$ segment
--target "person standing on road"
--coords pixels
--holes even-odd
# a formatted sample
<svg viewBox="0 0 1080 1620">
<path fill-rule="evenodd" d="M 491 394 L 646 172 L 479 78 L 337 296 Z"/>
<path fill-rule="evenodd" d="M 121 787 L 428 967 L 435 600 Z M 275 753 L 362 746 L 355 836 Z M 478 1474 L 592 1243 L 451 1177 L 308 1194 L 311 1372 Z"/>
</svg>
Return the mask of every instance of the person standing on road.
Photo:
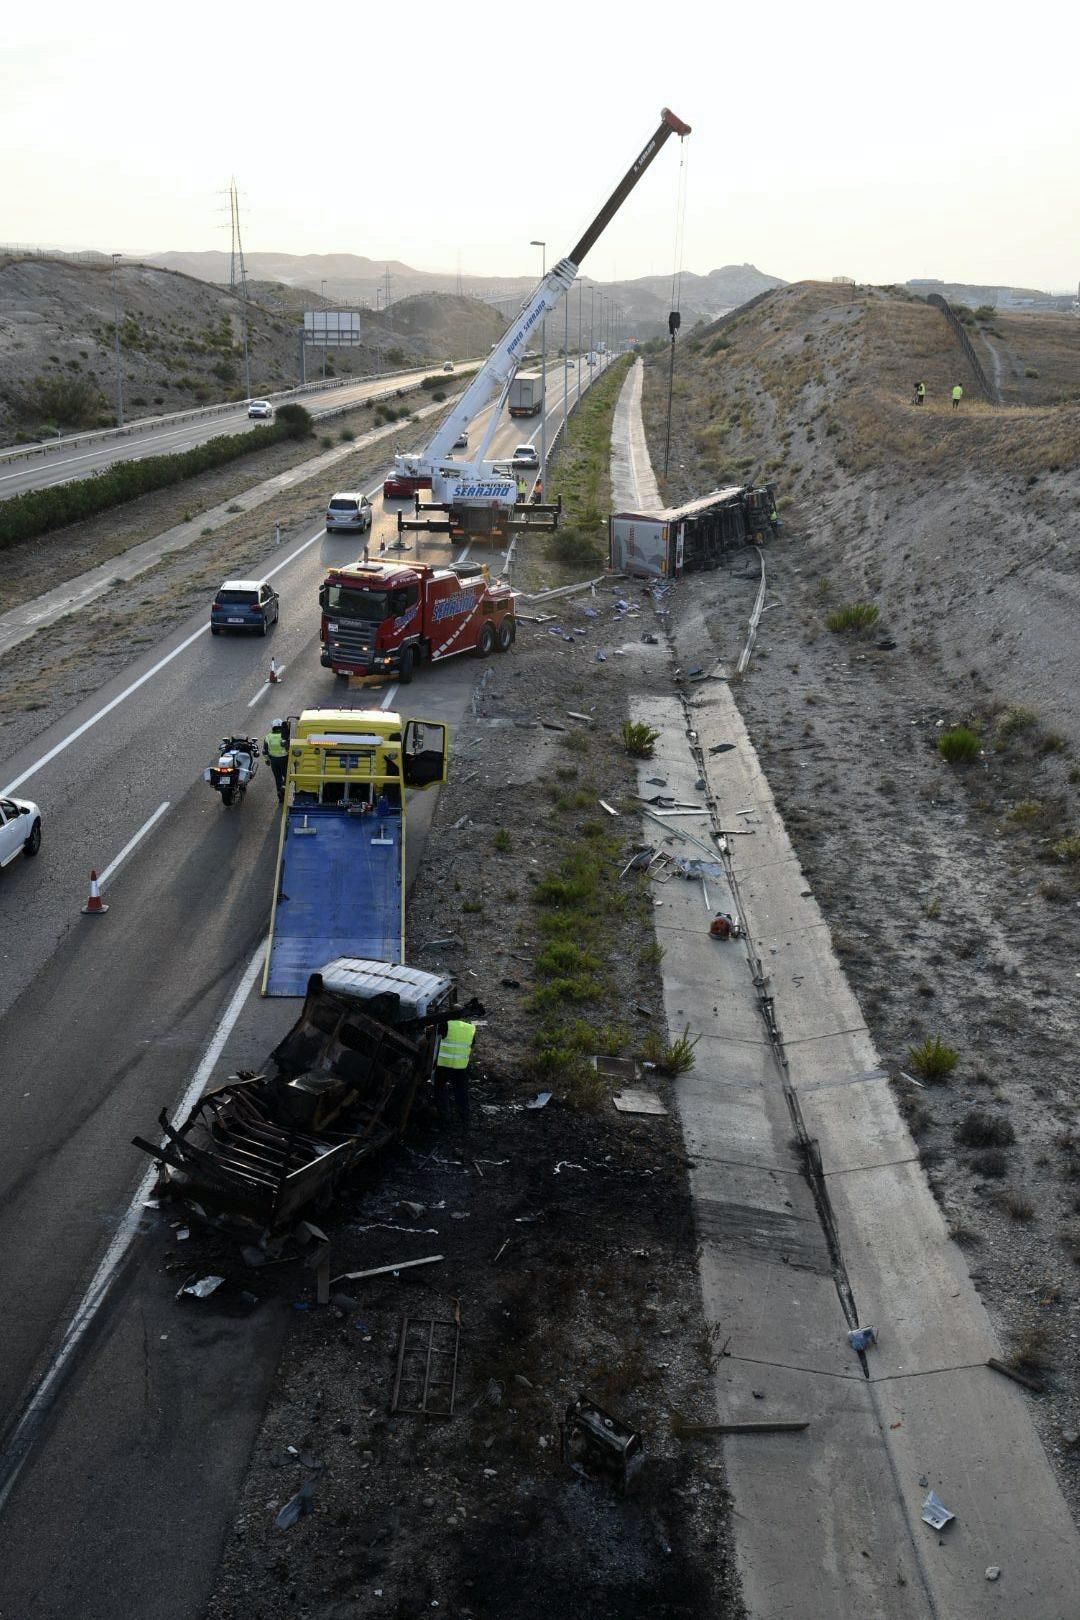
<svg viewBox="0 0 1080 1620">
<path fill-rule="evenodd" d="M 457 1116 L 462 1126 L 467 1129 L 469 1124 L 469 1066 L 476 1025 L 465 1020 L 451 1019 L 442 1028 L 434 1079 L 435 1102 L 440 1122 L 445 1129 L 451 1125 L 451 1086 Z"/>
<path fill-rule="evenodd" d="M 283 733 L 283 721 L 275 718 L 264 740 L 264 752 L 269 762 L 275 781 L 279 803 L 284 799 L 287 746 Z"/>
<path fill-rule="evenodd" d="M 951 393 L 952 403 L 953 410 L 957 409 L 963 396 L 963 388 L 959 383 L 953 386 Z"/>
</svg>

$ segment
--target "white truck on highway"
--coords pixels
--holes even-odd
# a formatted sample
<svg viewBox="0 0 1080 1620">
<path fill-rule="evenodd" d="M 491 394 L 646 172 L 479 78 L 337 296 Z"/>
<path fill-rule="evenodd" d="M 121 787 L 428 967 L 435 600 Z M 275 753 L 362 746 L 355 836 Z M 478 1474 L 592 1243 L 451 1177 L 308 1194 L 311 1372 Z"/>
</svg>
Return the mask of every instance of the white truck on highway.
<svg viewBox="0 0 1080 1620">
<path fill-rule="evenodd" d="M 528 417 L 540 412 L 544 403 L 542 374 L 535 372 L 518 372 L 510 385 L 508 396 L 508 412 L 511 417 Z"/>
</svg>

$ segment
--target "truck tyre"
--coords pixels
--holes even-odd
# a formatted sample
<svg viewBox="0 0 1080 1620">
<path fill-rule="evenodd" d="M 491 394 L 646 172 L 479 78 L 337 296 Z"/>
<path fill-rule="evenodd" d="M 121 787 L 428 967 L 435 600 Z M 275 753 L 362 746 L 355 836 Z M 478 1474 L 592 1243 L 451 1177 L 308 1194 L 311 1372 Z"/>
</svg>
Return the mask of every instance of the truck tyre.
<svg viewBox="0 0 1080 1620">
<path fill-rule="evenodd" d="M 412 647 L 407 647 L 402 652 L 398 674 L 399 685 L 406 685 L 412 682 L 414 670 L 414 652 Z"/>
<path fill-rule="evenodd" d="M 481 629 L 476 648 L 477 656 L 481 658 L 487 658 L 491 653 L 495 645 L 495 631 L 490 623 L 485 623 Z"/>
<path fill-rule="evenodd" d="M 502 620 L 497 633 L 497 644 L 499 653 L 508 651 L 514 642 L 516 633 L 516 626 L 513 617 L 508 615 Z"/>
</svg>

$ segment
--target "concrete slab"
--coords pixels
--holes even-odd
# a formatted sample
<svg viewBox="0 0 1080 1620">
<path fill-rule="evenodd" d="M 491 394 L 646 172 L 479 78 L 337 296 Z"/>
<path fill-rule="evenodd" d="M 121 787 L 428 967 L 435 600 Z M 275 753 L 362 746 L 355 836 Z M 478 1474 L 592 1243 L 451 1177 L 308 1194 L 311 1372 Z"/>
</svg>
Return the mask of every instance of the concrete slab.
<svg viewBox="0 0 1080 1620">
<path fill-rule="evenodd" d="M 886 1076 L 880 1073 L 878 1079 L 834 1078 L 799 1085 L 797 1089 L 804 1122 L 810 1135 L 818 1140 L 825 1174 L 866 1169 L 905 1162 L 918 1162 L 917 1149 L 903 1120 L 898 1113 Z"/>
<path fill-rule="evenodd" d="M 629 372 L 620 394 L 612 429 L 611 473 L 613 509 L 649 513 L 661 510 L 661 503 L 646 444 L 641 415 L 641 396 L 643 377 L 643 362 L 638 358 Z"/>
</svg>

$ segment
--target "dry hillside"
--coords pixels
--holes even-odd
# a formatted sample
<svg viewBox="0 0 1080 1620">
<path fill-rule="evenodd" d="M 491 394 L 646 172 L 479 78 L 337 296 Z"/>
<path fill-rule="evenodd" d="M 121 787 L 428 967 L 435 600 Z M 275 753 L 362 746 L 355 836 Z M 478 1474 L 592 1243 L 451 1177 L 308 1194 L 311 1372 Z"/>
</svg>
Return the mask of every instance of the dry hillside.
<svg viewBox="0 0 1080 1620">
<path fill-rule="evenodd" d="M 51 259 L 0 259 L 0 443 L 58 426 L 65 430 L 112 424 L 115 410 L 115 317 L 111 268 Z M 234 293 L 178 273 L 146 265 L 123 264 L 116 273 L 125 407 L 128 419 L 244 396 L 241 303 Z M 472 299 L 427 295 L 395 304 L 387 314 L 362 311 L 362 345 L 328 353 L 326 375 L 360 375 L 421 361 L 485 352 L 506 324 L 494 311 Z M 302 308 L 327 301 L 273 283 L 254 285 L 249 310 L 249 345 L 252 393 L 257 394 L 289 387 L 298 381 L 298 334 Z M 321 369 L 321 355 L 312 349 L 307 357 L 309 377 Z"/>
<path fill-rule="evenodd" d="M 1080 871 L 1080 722 L 1075 699 L 1080 666 L 1078 553 L 1072 533 L 1080 484 L 1080 404 L 1047 402 L 1066 392 L 1077 329 L 1054 315 L 993 316 L 994 341 L 1026 362 L 1003 406 L 983 404 L 942 314 L 900 292 L 806 284 L 783 289 L 715 333 L 679 346 L 669 496 L 677 501 L 723 483 L 764 476 L 777 481 L 785 532 L 764 554 L 769 586 L 756 659 L 737 690 L 740 705 L 936 1192 L 1009 1355 L 1046 1387 L 1031 1408 L 1075 1514 L 1080 1512 L 1080 1038 L 1076 1016 Z M 673 620 L 680 662 L 687 668 L 742 645 L 735 584 L 712 594 L 688 580 Z M 668 366 L 661 353 L 646 372 L 646 416 L 654 457 L 661 463 Z M 968 762 L 950 762 L 938 742 L 959 725 L 972 731 Z M 868 621 L 861 633 L 839 626 L 859 602 Z M 927 382 L 926 406 L 911 404 L 912 381 Z M 948 394 L 959 380 L 967 394 L 954 412 Z"/>
</svg>

